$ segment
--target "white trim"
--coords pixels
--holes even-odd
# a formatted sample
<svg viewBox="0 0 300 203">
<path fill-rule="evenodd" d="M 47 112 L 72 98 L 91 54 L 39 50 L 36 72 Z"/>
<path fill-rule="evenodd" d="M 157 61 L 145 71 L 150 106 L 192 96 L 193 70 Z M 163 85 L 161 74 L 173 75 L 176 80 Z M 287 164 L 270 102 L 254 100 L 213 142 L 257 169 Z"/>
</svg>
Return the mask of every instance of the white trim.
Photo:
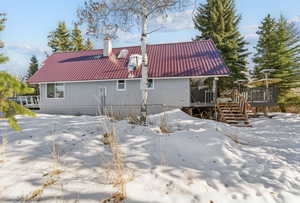
<svg viewBox="0 0 300 203">
<path fill-rule="evenodd" d="M 90 82 L 105 82 L 121 80 L 127 80 L 125 81 L 134 80 L 141 80 L 141 78 L 121 78 L 119 79 L 113 79 L 95 80 L 89 80 L 71 81 L 63 81 L 47 82 L 43 82 L 29 83 L 32 84 L 40 84 L 57 83 L 73 83 Z M 149 79 L 153 79 L 157 80 L 162 79 L 168 80 L 166 79 L 188 79 L 205 78 L 222 77 L 231 77 L 228 75 L 208 75 L 206 76 L 196 76 L 178 77 L 155 77 L 153 78 L 149 77 Z"/>
<path fill-rule="evenodd" d="M 64 100 L 65 98 L 66 91 L 65 90 L 65 83 L 54 82 L 52 83 L 47 83 L 45 89 L 46 87 L 46 92 L 45 90 L 46 94 L 45 95 L 46 99 L 53 100 L 51 99 L 60 100 Z M 55 86 L 58 84 L 62 84 L 63 86 L 63 97 L 61 98 L 56 97 L 52 98 L 49 98 L 48 95 L 48 89 L 47 85 L 49 84 L 53 84 L 55 85 L 54 88 L 54 94 L 55 96 L 56 92 Z"/>
<path fill-rule="evenodd" d="M 117 80 L 116 85 L 116 90 L 119 91 L 126 91 L 127 87 L 127 83 L 126 80 L 125 80 L 119 79 L 121 80 Z M 124 81 L 124 89 L 119 89 L 119 81 Z"/>
</svg>

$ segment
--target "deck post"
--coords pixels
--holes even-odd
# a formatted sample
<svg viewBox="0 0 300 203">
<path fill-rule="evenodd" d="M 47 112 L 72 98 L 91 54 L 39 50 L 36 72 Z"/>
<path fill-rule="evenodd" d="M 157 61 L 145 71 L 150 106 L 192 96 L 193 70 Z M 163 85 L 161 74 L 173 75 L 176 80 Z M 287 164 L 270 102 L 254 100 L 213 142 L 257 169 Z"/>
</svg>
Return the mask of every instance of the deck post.
<svg viewBox="0 0 300 203">
<path fill-rule="evenodd" d="M 217 96 L 218 98 L 217 93 L 218 95 L 217 88 L 217 81 L 220 79 L 217 77 L 215 77 L 213 81 L 213 90 L 212 88 L 213 94 L 213 101 L 215 105 L 217 101 Z"/>
<path fill-rule="evenodd" d="M 213 84 L 212 93 L 213 91 L 213 101 L 216 106 L 217 103 L 217 99 L 218 95 L 217 88 L 217 82 L 219 79 L 218 77 L 214 77 Z M 215 111 L 215 116 L 214 114 L 215 120 L 218 120 L 218 113 L 219 112 Z"/>
</svg>

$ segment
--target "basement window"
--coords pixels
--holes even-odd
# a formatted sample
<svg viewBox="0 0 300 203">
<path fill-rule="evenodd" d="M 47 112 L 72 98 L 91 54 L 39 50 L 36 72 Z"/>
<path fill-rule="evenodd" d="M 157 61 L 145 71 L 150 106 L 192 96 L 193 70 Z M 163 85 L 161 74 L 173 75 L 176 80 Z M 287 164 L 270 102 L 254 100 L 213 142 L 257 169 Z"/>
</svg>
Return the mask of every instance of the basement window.
<svg viewBox="0 0 300 203">
<path fill-rule="evenodd" d="M 117 83 L 117 90 L 120 91 L 125 91 L 126 89 L 126 81 L 124 80 L 118 80 Z"/>
<path fill-rule="evenodd" d="M 48 84 L 47 85 L 47 98 L 64 98 L 65 92 L 65 88 L 63 83 L 50 83 Z"/>
</svg>

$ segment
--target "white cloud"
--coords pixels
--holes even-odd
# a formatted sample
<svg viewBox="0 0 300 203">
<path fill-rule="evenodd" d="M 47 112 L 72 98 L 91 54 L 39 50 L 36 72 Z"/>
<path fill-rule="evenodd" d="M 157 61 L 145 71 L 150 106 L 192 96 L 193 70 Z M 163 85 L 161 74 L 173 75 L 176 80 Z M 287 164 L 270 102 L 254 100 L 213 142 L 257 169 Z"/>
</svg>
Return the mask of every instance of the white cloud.
<svg viewBox="0 0 300 203">
<path fill-rule="evenodd" d="M 288 21 L 291 22 L 296 23 L 300 23 L 300 16 L 298 16 L 293 18 L 292 18 Z"/>
<path fill-rule="evenodd" d="M 254 40 L 258 39 L 258 35 L 256 33 L 258 29 L 258 25 L 249 25 L 241 27 L 241 30 L 247 41 L 248 40 Z"/>
<path fill-rule="evenodd" d="M 193 15 L 193 10 L 186 10 L 184 11 L 171 13 L 166 17 L 161 16 L 154 19 L 153 25 L 162 27 L 161 31 L 168 31 L 172 32 L 173 31 L 177 31 L 187 29 L 192 29 L 194 28 L 194 24 L 192 19 Z"/>
<path fill-rule="evenodd" d="M 193 14 L 193 10 L 185 10 L 185 11 L 169 13 L 169 15 L 167 16 L 161 16 L 154 19 L 150 22 L 149 28 L 149 32 L 153 32 L 151 31 L 156 30 L 159 32 L 171 32 L 189 29 L 193 29 L 194 25 L 192 19 Z M 128 42 L 130 43 L 139 41 L 140 37 L 140 31 L 136 30 L 134 32 L 130 32 L 118 31 L 117 35 L 118 37 L 118 41 L 123 42 Z"/>
<path fill-rule="evenodd" d="M 296 16 L 298 17 L 295 17 L 289 20 L 289 22 L 294 23 L 300 31 L 300 16 Z"/>
<path fill-rule="evenodd" d="M 246 31 L 252 31 L 252 32 L 257 30 L 258 29 L 258 25 L 246 25 L 248 26 L 243 26 L 242 29 Z"/>
<path fill-rule="evenodd" d="M 117 36 L 119 37 L 118 40 L 118 41 L 125 42 L 135 42 L 139 40 L 139 33 L 134 32 L 136 33 L 134 33 L 121 31 L 118 31 Z"/>
<path fill-rule="evenodd" d="M 246 40 L 253 40 L 258 39 L 259 36 L 255 33 L 249 33 L 244 35 Z"/>
<path fill-rule="evenodd" d="M 50 48 L 46 48 L 36 47 L 26 44 L 6 44 L 4 50 L 7 50 L 15 52 L 20 54 L 29 55 L 41 55 L 45 53 L 45 52 L 49 52 L 51 51 Z"/>
<path fill-rule="evenodd" d="M 50 49 L 48 48 L 44 48 L 32 46 L 24 43 L 25 44 L 12 44 L 6 43 L 4 49 L 0 50 L 2 51 L 0 52 L 9 57 L 9 61 L 7 63 L 3 64 L 0 65 L 0 71 L 6 71 L 12 74 L 19 76 L 23 75 L 26 73 L 28 66 L 30 57 L 33 55 L 36 55 L 40 63 L 44 61 L 46 57 L 45 52 L 49 52 L 50 54 Z"/>
</svg>

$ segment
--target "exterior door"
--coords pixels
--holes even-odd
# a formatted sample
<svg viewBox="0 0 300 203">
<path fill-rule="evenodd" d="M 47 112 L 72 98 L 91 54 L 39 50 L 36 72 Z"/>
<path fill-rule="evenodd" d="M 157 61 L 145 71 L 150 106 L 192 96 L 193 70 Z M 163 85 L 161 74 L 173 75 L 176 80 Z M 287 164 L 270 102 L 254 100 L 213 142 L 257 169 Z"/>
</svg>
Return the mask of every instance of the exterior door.
<svg viewBox="0 0 300 203">
<path fill-rule="evenodd" d="M 99 105 L 100 109 L 99 110 L 102 116 L 105 112 L 106 100 L 106 88 L 104 87 L 100 87 L 99 90 L 99 99 L 100 103 Z"/>
</svg>

